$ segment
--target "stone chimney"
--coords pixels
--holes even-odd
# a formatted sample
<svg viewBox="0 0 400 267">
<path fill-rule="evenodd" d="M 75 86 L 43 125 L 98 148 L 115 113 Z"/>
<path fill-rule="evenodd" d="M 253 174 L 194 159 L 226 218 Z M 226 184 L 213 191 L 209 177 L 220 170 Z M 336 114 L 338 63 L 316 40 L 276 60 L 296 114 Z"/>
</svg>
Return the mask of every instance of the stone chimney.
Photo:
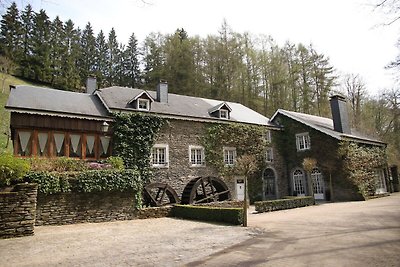
<svg viewBox="0 0 400 267">
<path fill-rule="evenodd" d="M 168 103 L 168 85 L 167 81 L 163 80 L 160 80 L 159 84 L 157 86 L 157 102 L 166 103 Z"/>
<path fill-rule="evenodd" d="M 97 88 L 97 82 L 96 77 L 87 77 L 86 86 L 86 93 L 91 94 L 93 94 Z"/>
<path fill-rule="evenodd" d="M 349 120 L 348 115 L 346 98 L 340 95 L 334 95 L 330 97 L 330 103 L 332 115 L 334 126 L 334 130 L 343 133 L 347 134 L 351 134 L 351 129 Z"/>
</svg>

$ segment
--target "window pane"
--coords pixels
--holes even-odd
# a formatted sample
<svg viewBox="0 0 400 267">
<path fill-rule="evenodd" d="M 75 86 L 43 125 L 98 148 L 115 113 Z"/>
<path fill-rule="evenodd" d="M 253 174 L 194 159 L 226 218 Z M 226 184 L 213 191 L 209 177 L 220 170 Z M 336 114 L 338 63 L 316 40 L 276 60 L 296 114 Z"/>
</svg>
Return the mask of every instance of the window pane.
<svg viewBox="0 0 400 267">
<path fill-rule="evenodd" d="M 64 143 L 64 138 L 65 134 L 63 133 L 54 133 L 54 138 L 56 153 L 57 156 L 63 156 L 65 155 L 64 151 L 65 141 Z"/>
</svg>

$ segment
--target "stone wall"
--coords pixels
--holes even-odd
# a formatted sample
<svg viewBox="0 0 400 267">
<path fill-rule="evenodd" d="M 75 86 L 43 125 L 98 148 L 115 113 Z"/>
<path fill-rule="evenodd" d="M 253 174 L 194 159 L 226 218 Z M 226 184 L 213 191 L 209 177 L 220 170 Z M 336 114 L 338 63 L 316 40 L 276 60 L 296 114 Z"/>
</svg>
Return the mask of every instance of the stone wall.
<svg viewBox="0 0 400 267">
<path fill-rule="evenodd" d="M 33 235 L 34 233 L 34 226 L 36 210 L 37 190 L 37 184 L 17 184 L 11 192 L 0 192 L 0 238 L 6 238 Z"/>
<path fill-rule="evenodd" d="M 206 123 L 192 121 L 176 120 L 170 119 L 168 124 L 165 125 L 161 130 L 156 140 L 156 144 L 167 144 L 169 148 L 169 166 L 167 167 L 154 168 L 154 177 L 153 182 L 159 182 L 168 183 L 177 193 L 180 199 L 184 188 L 190 181 L 192 179 L 199 176 L 204 177 L 210 176 L 219 177 L 219 175 L 215 168 L 206 164 L 203 166 L 192 167 L 189 160 L 189 146 L 201 146 L 201 137 L 204 136 Z M 225 179 L 224 181 L 229 188 L 233 198 L 235 195 L 235 188 L 234 181 Z"/>
<path fill-rule="evenodd" d="M 36 225 L 58 225 L 79 223 L 88 222 L 99 222 L 134 219 L 137 217 L 135 207 L 134 193 L 130 192 L 102 192 L 100 193 L 61 193 L 50 195 L 38 194 L 36 221 Z"/>
</svg>

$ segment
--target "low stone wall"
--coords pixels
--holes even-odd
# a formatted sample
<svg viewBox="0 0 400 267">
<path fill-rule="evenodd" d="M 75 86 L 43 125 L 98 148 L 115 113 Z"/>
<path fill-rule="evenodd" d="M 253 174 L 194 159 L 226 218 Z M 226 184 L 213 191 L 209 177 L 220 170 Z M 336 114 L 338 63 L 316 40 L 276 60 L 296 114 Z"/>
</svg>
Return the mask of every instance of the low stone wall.
<svg viewBox="0 0 400 267">
<path fill-rule="evenodd" d="M 215 207 L 232 208 L 242 208 L 243 206 L 243 201 L 222 201 L 220 202 L 215 202 L 207 203 L 195 204 L 192 206 L 206 206 Z"/>
<path fill-rule="evenodd" d="M 134 192 L 102 192 L 100 193 L 61 193 L 50 195 L 39 194 L 38 197 L 37 206 L 36 225 L 58 225 L 79 223 L 88 222 L 100 222 L 135 219 L 137 211 L 135 208 Z"/>
<path fill-rule="evenodd" d="M 289 209 L 307 206 L 314 205 L 315 201 L 313 197 L 290 197 L 292 198 L 274 200 L 268 201 L 261 201 L 255 202 L 255 210 L 260 213 L 265 212 L 269 212 L 279 210 Z"/>
<path fill-rule="evenodd" d="M 164 207 L 156 207 L 144 208 L 137 211 L 137 218 L 140 219 L 157 218 L 168 217 L 172 216 L 172 213 L 171 212 L 173 207 L 171 206 L 166 206 Z"/>
<path fill-rule="evenodd" d="M 34 226 L 36 210 L 37 190 L 37 184 L 17 184 L 11 192 L 0 192 L 0 238 L 7 238 L 34 235 Z"/>
</svg>

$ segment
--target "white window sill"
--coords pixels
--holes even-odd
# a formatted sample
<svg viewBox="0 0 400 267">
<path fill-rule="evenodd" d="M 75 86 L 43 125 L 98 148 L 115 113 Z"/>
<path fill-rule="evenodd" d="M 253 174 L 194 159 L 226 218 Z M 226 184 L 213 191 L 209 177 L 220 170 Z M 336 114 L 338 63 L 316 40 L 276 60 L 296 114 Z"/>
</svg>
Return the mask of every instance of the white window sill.
<svg viewBox="0 0 400 267">
<path fill-rule="evenodd" d="M 169 164 L 153 164 L 152 167 L 155 168 L 164 169 L 169 168 Z"/>
</svg>

